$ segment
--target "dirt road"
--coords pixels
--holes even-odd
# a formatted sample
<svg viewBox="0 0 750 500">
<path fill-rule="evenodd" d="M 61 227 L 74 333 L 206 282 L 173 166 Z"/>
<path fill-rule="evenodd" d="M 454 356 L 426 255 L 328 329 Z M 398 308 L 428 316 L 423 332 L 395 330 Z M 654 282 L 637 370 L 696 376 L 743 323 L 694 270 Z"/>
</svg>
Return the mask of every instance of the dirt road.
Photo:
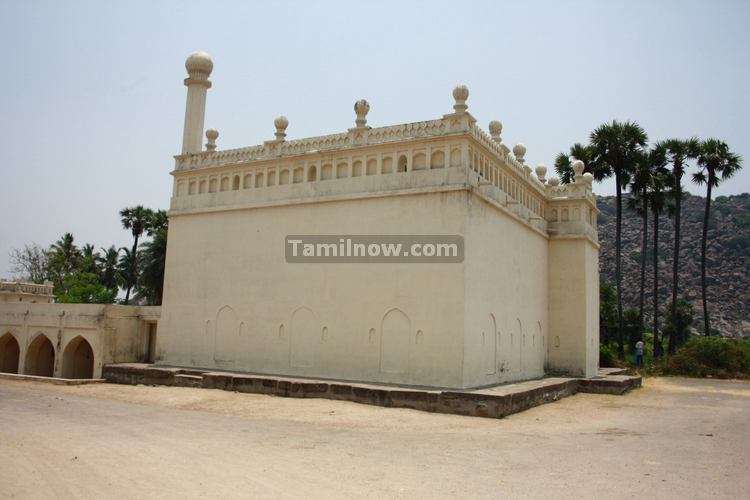
<svg viewBox="0 0 750 500">
<path fill-rule="evenodd" d="M 676 379 L 646 379 L 643 388 L 623 397 L 581 394 L 500 420 L 432 414 L 409 410 L 380 408 L 339 401 L 289 399 L 202 389 L 110 385 L 54 386 L 32 382 L 0 381 L 0 498 L 327 498 L 681 498 L 747 498 L 750 487 L 750 383 Z"/>
</svg>

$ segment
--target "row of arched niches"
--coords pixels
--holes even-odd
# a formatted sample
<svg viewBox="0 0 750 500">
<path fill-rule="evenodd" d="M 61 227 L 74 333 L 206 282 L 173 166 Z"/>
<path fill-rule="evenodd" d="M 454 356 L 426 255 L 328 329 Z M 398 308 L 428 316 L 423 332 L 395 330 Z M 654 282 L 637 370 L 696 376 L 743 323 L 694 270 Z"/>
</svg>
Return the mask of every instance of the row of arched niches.
<svg viewBox="0 0 750 500">
<path fill-rule="evenodd" d="M 33 336 L 31 341 L 26 348 L 22 349 L 18 337 L 11 332 L 6 332 L 0 336 L 0 372 L 7 373 L 49 377 L 55 376 L 56 361 L 60 363 L 59 375 L 64 378 L 77 379 L 88 379 L 93 378 L 94 370 L 94 352 L 89 342 L 83 337 L 79 335 L 71 339 L 58 351 L 54 344 L 46 334 L 39 332 Z"/>
</svg>

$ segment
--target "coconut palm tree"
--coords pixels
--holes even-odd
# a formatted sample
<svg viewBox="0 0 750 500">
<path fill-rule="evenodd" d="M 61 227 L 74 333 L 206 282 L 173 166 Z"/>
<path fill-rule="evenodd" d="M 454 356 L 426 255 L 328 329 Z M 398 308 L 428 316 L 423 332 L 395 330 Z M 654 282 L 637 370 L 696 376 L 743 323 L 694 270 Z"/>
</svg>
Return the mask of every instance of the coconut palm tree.
<svg viewBox="0 0 750 500">
<path fill-rule="evenodd" d="M 74 236 L 70 233 L 65 233 L 58 241 L 51 245 L 51 251 L 65 261 L 67 270 L 73 270 L 77 265 L 80 255 L 79 249 L 77 247 L 74 242 Z"/>
<path fill-rule="evenodd" d="M 589 148 L 591 155 L 591 162 L 602 178 L 611 176 L 615 177 L 616 197 L 616 233 L 615 237 L 616 267 L 615 271 L 618 307 L 618 356 L 624 360 L 624 341 L 622 295 L 621 254 L 622 208 L 622 188 L 628 185 L 631 174 L 642 157 L 643 151 L 648 139 L 644 129 L 634 122 L 622 122 L 615 121 L 600 126 L 591 133 Z"/>
<path fill-rule="evenodd" d="M 687 140 L 670 139 L 660 143 L 664 150 L 667 162 L 672 165 L 671 171 L 673 183 L 671 191 L 673 197 L 674 211 L 674 237 L 672 283 L 671 318 L 671 324 L 677 324 L 677 307 L 679 288 L 679 281 L 678 277 L 681 237 L 681 203 L 684 195 L 682 181 L 686 166 L 689 161 L 697 158 L 700 147 L 700 141 L 695 137 Z M 675 335 L 670 335 L 670 344 L 669 351 L 674 352 L 675 346 L 671 345 L 675 340 Z"/>
<path fill-rule="evenodd" d="M 80 255 L 81 255 L 80 269 L 81 271 L 98 275 L 100 271 L 98 265 L 100 255 L 94 250 L 94 246 L 90 244 L 85 244 L 81 249 Z"/>
<path fill-rule="evenodd" d="M 80 252 L 74 242 L 74 236 L 70 233 L 65 233 L 58 241 L 51 245 L 49 255 L 49 274 L 55 286 L 55 293 L 59 295 L 66 293 L 65 284 L 66 280 L 70 277 L 79 266 L 81 258 Z"/>
<path fill-rule="evenodd" d="M 135 285 L 137 277 L 137 253 L 138 241 L 141 235 L 150 228 L 153 218 L 153 211 L 140 205 L 135 207 L 125 208 L 120 211 L 121 221 L 124 229 L 130 229 L 134 239 L 132 250 L 128 253 L 131 260 L 129 267 L 129 271 L 127 275 L 125 304 L 129 303 L 131 290 Z"/>
<path fill-rule="evenodd" d="M 706 269 L 706 259 L 707 241 L 711 202 L 712 189 L 718 186 L 721 182 L 730 178 L 741 169 L 742 159 L 739 155 L 732 153 L 726 143 L 717 139 L 711 138 L 701 143 L 697 161 L 700 170 L 693 175 L 693 181 L 699 185 L 706 185 L 706 197 L 701 246 L 701 283 L 704 321 L 704 335 L 710 335 L 710 325 L 707 300 Z"/>
<path fill-rule="evenodd" d="M 109 290 L 116 291 L 122 281 L 122 278 L 118 269 L 118 263 L 120 254 L 120 250 L 113 245 L 106 249 L 102 247 L 98 262 L 100 269 L 100 280 L 105 287 Z"/>
</svg>

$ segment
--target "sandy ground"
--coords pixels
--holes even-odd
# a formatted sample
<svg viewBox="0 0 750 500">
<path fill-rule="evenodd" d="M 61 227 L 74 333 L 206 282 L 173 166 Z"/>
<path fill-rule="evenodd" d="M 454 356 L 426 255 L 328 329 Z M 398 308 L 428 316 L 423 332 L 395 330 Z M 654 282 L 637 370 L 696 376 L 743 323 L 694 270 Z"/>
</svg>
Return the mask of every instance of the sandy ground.
<svg viewBox="0 0 750 500">
<path fill-rule="evenodd" d="M 432 414 L 409 410 L 381 408 L 336 401 L 291 399 L 199 389 L 113 385 L 53 386 L 36 382 L 0 381 L 0 498 L 431 498 L 748 498 L 750 494 L 750 382 L 673 379 L 646 379 L 644 388 L 624 396 L 578 395 L 499 420 Z"/>
</svg>

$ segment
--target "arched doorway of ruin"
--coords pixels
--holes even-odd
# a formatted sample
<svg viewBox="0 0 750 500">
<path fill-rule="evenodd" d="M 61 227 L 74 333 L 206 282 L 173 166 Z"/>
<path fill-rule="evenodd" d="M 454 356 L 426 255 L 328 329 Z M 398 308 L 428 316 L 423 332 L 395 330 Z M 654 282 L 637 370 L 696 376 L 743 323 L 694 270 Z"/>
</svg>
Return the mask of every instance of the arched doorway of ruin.
<svg viewBox="0 0 750 500">
<path fill-rule="evenodd" d="M 20 348 L 18 342 L 12 334 L 9 332 L 0 337 L 0 372 L 7 373 L 18 374 L 19 359 L 20 353 Z"/>
<path fill-rule="evenodd" d="M 52 377 L 54 372 L 55 351 L 51 341 L 43 334 L 39 334 L 34 340 L 29 347 L 26 355 L 25 374 L 30 375 Z"/>
<path fill-rule="evenodd" d="M 93 350 L 88 341 L 80 336 L 78 336 L 68 343 L 63 353 L 62 363 L 62 377 L 72 379 L 89 379 L 93 378 L 94 362 L 94 355 Z"/>
</svg>

